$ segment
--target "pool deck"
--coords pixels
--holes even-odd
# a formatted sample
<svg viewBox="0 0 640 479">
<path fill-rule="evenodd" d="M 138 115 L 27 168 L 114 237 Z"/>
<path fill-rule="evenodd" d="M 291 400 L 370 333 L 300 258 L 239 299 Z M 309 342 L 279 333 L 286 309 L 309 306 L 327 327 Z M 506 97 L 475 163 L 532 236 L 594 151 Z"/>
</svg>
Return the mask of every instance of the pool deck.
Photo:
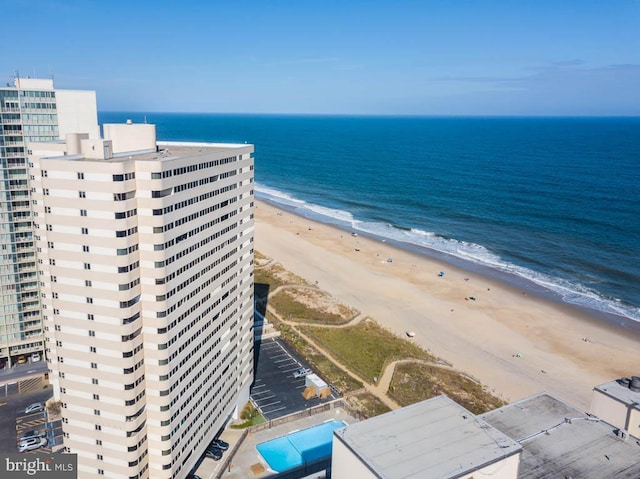
<svg viewBox="0 0 640 479">
<path fill-rule="evenodd" d="M 308 428 L 325 422 L 332 419 L 344 421 L 348 424 L 356 423 L 358 419 L 352 418 L 344 409 L 339 408 L 301 418 L 291 422 L 253 433 L 248 434 L 234 455 L 225 471 L 221 471 L 224 460 L 217 462 L 210 459 L 204 460 L 198 469 L 197 474 L 204 479 L 212 479 L 218 477 L 225 479 L 243 479 L 252 478 L 261 479 L 275 476 L 275 472 L 269 469 L 267 464 L 256 448 L 257 444 L 282 436 L 294 431 Z M 244 431 L 227 428 L 220 437 L 229 443 L 232 450 L 241 438 Z M 255 474 L 251 468 L 256 465 L 262 466 L 264 472 Z M 315 474 L 310 477 L 325 477 L 319 474 Z"/>
</svg>

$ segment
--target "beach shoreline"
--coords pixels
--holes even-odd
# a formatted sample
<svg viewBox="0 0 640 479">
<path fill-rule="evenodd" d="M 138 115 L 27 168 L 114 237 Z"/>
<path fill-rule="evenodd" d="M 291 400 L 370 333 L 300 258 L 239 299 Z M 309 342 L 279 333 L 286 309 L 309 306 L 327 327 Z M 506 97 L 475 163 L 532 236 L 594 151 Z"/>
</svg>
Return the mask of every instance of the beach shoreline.
<svg viewBox="0 0 640 479">
<path fill-rule="evenodd" d="M 362 234 L 354 235 L 336 225 L 322 223 L 262 200 L 256 200 L 256 223 L 255 248 L 294 273 L 305 278 L 341 301 L 356 308 L 388 329 L 401 336 L 410 330 L 417 333 L 413 341 L 477 379 L 508 402 L 545 391 L 588 411 L 592 387 L 615 378 L 638 374 L 640 334 L 634 324 L 612 324 L 610 315 L 592 314 L 580 307 L 563 303 L 527 287 L 513 284 L 477 266 L 465 269 L 463 262 L 451 261 L 389 241 L 382 241 Z"/>
</svg>

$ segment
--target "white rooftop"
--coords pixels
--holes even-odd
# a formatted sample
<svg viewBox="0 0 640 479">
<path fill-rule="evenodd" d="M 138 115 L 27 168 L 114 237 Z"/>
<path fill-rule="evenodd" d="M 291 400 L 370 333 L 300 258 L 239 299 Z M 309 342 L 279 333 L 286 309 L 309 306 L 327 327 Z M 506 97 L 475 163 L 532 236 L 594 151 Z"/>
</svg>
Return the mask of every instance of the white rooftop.
<svg viewBox="0 0 640 479">
<path fill-rule="evenodd" d="M 640 403 L 640 392 L 634 391 L 629 387 L 630 378 L 623 378 L 621 379 L 615 380 L 596 386 L 595 389 L 627 405 L 637 404 Z"/>
<path fill-rule="evenodd" d="M 520 464 L 519 479 L 553 479 L 562 478 L 601 479 L 605 478 L 628 479 L 640 479 L 640 442 L 633 439 L 622 440 L 615 433 L 616 428 L 547 394 L 541 394 L 502 407 L 484 414 L 480 417 L 498 429 L 512 437 L 522 444 L 523 448 Z"/>
<path fill-rule="evenodd" d="M 522 450 L 522 446 L 447 397 L 440 396 L 435 398 L 393 411 L 334 431 L 336 438 L 343 441 L 350 450 L 381 478 L 450 478 L 469 473 L 518 453 Z"/>
</svg>

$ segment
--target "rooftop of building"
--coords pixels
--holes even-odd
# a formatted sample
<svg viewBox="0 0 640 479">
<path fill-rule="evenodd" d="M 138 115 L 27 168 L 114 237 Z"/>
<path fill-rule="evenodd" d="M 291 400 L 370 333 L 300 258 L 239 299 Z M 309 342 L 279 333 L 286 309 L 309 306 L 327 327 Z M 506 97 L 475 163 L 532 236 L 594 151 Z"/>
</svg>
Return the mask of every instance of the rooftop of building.
<svg viewBox="0 0 640 479">
<path fill-rule="evenodd" d="M 625 441 L 617 436 L 614 427 L 547 394 L 540 394 L 502 407 L 479 416 L 485 421 L 520 443 L 523 447 L 520 465 L 519 478 L 583 478 L 587 479 L 616 478 L 640 478 L 640 444 L 632 438 Z"/>
<path fill-rule="evenodd" d="M 113 157 L 105 159 L 88 157 L 84 154 L 67 155 L 61 156 L 57 155 L 45 156 L 45 158 L 68 161 L 111 162 L 127 161 L 133 159 L 137 161 L 150 161 L 167 160 L 187 157 L 191 158 L 203 155 L 208 155 L 214 152 L 220 152 L 229 151 L 231 155 L 235 155 L 234 150 L 254 146 L 250 144 L 216 143 L 161 142 L 157 142 L 157 148 L 153 149 L 139 150 L 121 153 L 114 153 Z M 65 144 L 65 140 L 61 140 L 56 142 L 43 143 L 30 145 L 35 152 L 40 148 L 46 148 L 50 144 Z"/>
<path fill-rule="evenodd" d="M 419 477 L 456 477 L 471 472 L 517 453 L 522 449 L 520 445 L 501 432 L 445 396 L 441 396 L 375 417 L 334 432 L 356 455 L 381 477 L 390 478 Z"/>
<path fill-rule="evenodd" d="M 636 387 L 640 381 L 636 380 L 632 385 L 633 378 L 622 378 L 596 386 L 594 389 L 603 393 L 627 405 L 637 404 L 640 403 L 640 390 Z M 634 388 L 630 389 L 630 384 Z"/>
</svg>

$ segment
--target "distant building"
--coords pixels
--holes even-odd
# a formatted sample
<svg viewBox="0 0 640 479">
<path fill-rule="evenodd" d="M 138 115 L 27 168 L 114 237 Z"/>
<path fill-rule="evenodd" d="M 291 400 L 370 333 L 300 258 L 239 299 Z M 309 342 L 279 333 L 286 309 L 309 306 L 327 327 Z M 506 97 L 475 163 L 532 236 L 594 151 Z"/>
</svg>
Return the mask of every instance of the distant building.
<svg viewBox="0 0 640 479">
<path fill-rule="evenodd" d="M 9 366 L 33 353 L 44 352 L 44 342 L 36 251 L 33 236 L 32 212 L 28 158 L 30 145 L 44 141 L 49 142 L 63 139 L 68 132 L 82 131 L 92 138 L 99 138 L 95 91 L 62 90 L 54 88 L 53 79 L 39 79 L 16 78 L 14 83 L 0 88 L 0 206 L 0 364 Z"/>
<path fill-rule="evenodd" d="M 82 131 L 67 134 L 65 142 L 41 143 L 33 151 L 31 172 L 39 266 L 50 373 L 55 398 L 61 401 L 65 450 L 78 454 L 78 478 L 114 477 L 144 479 L 185 478 L 216 434 L 249 398 L 249 388 L 253 378 L 253 145 L 165 143 L 156 145 L 154 124 L 104 125 L 104 140 Z"/>
<path fill-rule="evenodd" d="M 337 479 L 369 479 L 380 478 L 389 479 L 412 478 L 468 478 L 491 477 L 495 479 L 517 479 L 522 446 L 501 432 L 445 396 L 441 396 L 396 410 L 334 431 L 332 458 L 332 478 Z"/>
<path fill-rule="evenodd" d="M 640 440 L 640 377 L 636 376 L 619 379 L 595 387 L 593 391 L 591 407 L 591 413 L 595 415 L 619 429 L 619 434 L 622 436 L 629 434 L 635 438 Z"/>
<path fill-rule="evenodd" d="M 525 479 L 555 479 L 559 478 L 588 479 L 614 478 L 619 479 L 636 479 L 640 477 L 640 448 L 635 440 L 626 440 L 618 434 L 617 428 L 593 415 L 587 414 L 547 394 L 540 394 L 483 414 L 480 418 L 514 439 L 523 447 L 518 478 Z"/>
</svg>

